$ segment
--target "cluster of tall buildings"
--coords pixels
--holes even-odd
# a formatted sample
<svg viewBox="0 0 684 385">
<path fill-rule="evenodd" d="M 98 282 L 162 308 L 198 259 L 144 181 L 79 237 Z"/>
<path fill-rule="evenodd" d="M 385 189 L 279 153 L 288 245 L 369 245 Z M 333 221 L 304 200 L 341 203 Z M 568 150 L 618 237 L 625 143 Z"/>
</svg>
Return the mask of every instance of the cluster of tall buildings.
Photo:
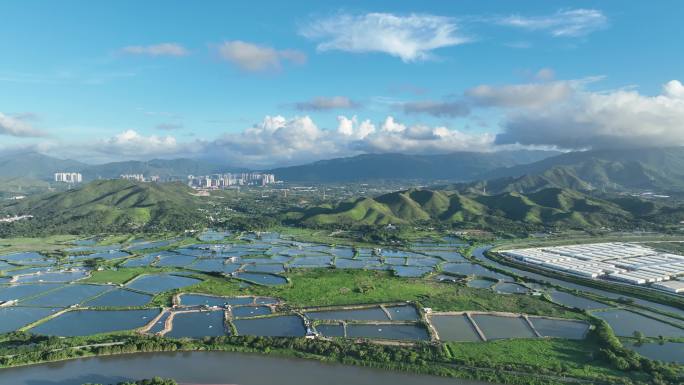
<svg viewBox="0 0 684 385">
<path fill-rule="evenodd" d="M 121 175 L 120 176 L 120 180 L 121 179 L 140 182 L 158 182 L 160 181 L 160 177 L 155 175 L 147 178 L 142 174 L 123 174 Z"/>
<path fill-rule="evenodd" d="M 216 174 L 205 176 L 198 176 L 188 175 L 188 185 L 195 188 L 219 189 L 234 186 L 252 185 L 253 186 L 272 184 L 276 182 L 274 174 L 256 173 L 229 173 L 225 174 Z"/>
<path fill-rule="evenodd" d="M 56 182 L 75 183 L 81 183 L 82 181 L 82 176 L 80 173 L 72 172 L 59 172 L 54 174 L 54 181 Z"/>
</svg>

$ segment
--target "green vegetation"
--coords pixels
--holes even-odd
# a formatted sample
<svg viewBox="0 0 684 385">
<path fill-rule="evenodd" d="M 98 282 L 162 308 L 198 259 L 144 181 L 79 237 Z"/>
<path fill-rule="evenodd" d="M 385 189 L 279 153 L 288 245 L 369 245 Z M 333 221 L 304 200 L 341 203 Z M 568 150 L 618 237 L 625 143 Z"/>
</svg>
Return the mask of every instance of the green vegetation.
<svg viewBox="0 0 684 385">
<path fill-rule="evenodd" d="M 468 194 L 446 190 L 428 190 L 414 189 L 386 194 L 373 198 L 362 198 L 343 202 L 331 207 L 321 206 L 291 212 L 285 217 L 292 222 L 314 227 L 329 226 L 373 225 L 431 223 L 460 226 L 471 226 L 494 229 L 499 231 L 508 229 L 579 228 L 583 229 L 604 227 L 619 228 L 630 228 L 641 225 L 655 226 L 650 220 L 654 212 L 649 212 L 647 217 L 640 217 L 640 211 L 630 212 L 631 204 L 624 207 L 617 203 L 588 196 L 577 191 L 557 188 L 548 188 L 528 194 L 522 194 L 515 192 L 507 192 L 494 195 Z"/>
<path fill-rule="evenodd" d="M 94 271 L 91 276 L 80 282 L 89 283 L 105 283 L 124 284 L 139 275 L 146 273 L 157 273 L 170 269 L 166 269 L 147 267 L 137 267 L 133 268 L 123 268 L 115 270 L 108 270 Z"/>
<path fill-rule="evenodd" d="M 129 232 L 143 231 L 147 232 L 178 231 L 205 226 L 206 216 L 198 210 L 201 202 L 198 197 L 192 196 L 193 190 L 180 183 L 159 184 L 155 183 L 141 183 L 122 180 L 105 180 L 90 183 L 70 191 L 37 196 L 14 202 L 5 206 L 4 210 L 9 213 L 34 215 L 33 219 L 0 226 L 0 236 L 7 237 L 16 234 L 30 236 L 55 233 L 89 234 L 107 232 Z"/>
<path fill-rule="evenodd" d="M 32 195 L 49 191 L 50 185 L 48 182 L 36 179 L 23 177 L 0 177 L 0 199 L 7 198 L 12 198 L 18 196 L 23 196 Z"/>
<path fill-rule="evenodd" d="M 63 248 L 66 243 L 76 238 L 71 235 L 54 235 L 42 238 L 28 237 L 4 238 L 0 238 L 0 253 L 6 253 L 28 251 L 33 251 L 50 252 Z"/>
<path fill-rule="evenodd" d="M 614 376 L 618 377 L 622 374 L 617 370 L 608 367 L 594 356 L 600 348 L 595 341 L 579 341 L 556 339 L 535 340 L 531 339 L 523 339 L 514 341 L 506 340 L 470 343 L 446 343 L 445 346 L 455 362 L 470 366 L 477 365 L 495 368 L 505 368 L 542 374 L 553 374 L 581 378 L 601 376 Z"/>
<path fill-rule="evenodd" d="M 0 337 L 0 366 L 10 366 L 96 355 L 106 355 L 137 352 L 211 350 L 237 352 L 255 352 L 390 369 L 482 380 L 510 384 L 567 384 L 585 381 L 604 384 L 676 384 L 679 379 L 676 367 L 643 359 L 611 342 L 610 328 L 607 333 L 595 333 L 588 341 L 571 341 L 547 339 L 533 340 L 510 340 L 482 343 L 450 343 L 443 345 L 420 343 L 409 345 L 381 345 L 344 339 L 320 340 L 242 336 L 206 338 L 202 340 L 172 339 L 145 336 L 128 333 L 89 337 L 62 338 L 34 336 L 24 333 L 10 333 Z M 624 367 L 621 360 L 613 361 L 611 354 L 621 357 L 632 366 Z"/>
<path fill-rule="evenodd" d="M 173 379 L 166 379 L 159 377 L 155 377 L 151 379 L 145 379 L 132 382 L 129 381 L 116 383 L 118 385 L 175 385 L 179 384 Z M 103 385 L 101 384 L 92 384 L 88 383 L 83 385 Z"/>
<path fill-rule="evenodd" d="M 284 286 L 272 287 L 251 286 L 246 288 L 241 288 L 233 281 L 210 277 L 202 282 L 183 291 L 229 296 L 234 295 L 248 295 L 273 296 L 283 299 L 290 307 L 305 307 L 412 301 L 419 302 L 422 306 L 432 308 L 437 311 L 458 311 L 465 310 L 513 312 L 571 318 L 579 318 L 580 314 L 566 310 L 562 307 L 537 297 L 527 296 L 494 295 L 491 291 L 471 288 L 419 278 L 394 278 L 391 272 L 381 271 L 346 270 L 333 269 L 295 270 L 286 275 L 292 283 Z"/>
</svg>

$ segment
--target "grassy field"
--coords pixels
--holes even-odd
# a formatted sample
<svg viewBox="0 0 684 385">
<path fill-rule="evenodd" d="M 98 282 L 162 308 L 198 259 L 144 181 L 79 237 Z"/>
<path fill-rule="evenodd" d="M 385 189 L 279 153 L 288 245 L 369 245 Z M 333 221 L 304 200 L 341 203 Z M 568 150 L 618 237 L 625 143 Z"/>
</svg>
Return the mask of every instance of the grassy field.
<svg viewBox="0 0 684 385">
<path fill-rule="evenodd" d="M 80 282 L 91 283 L 109 283 L 122 284 L 141 274 L 151 272 L 158 272 L 162 271 L 161 269 L 145 267 L 141 267 L 137 268 L 124 268 L 116 270 L 112 270 L 94 271 L 90 277 Z"/>
<path fill-rule="evenodd" d="M 272 231 L 291 236 L 298 240 L 302 241 L 329 244 L 346 244 L 361 247 L 377 247 L 378 245 L 373 243 L 369 243 L 358 240 L 356 236 L 348 232 L 335 233 L 330 230 L 289 227 L 280 226 L 273 229 Z M 402 227 L 395 235 L 400 238 L 409 241 L 415 241 L 430 238 L 438 241 L 444 235 L 439 232 L 432 230 L 423 230 L 410 227 Z"/>
<path fill-rule="evenodd" d="M 482 365 L 482 364 L 499 367 L 509 365 L 526 365 L 536 373 L 547 371 L 560 375 L 568 375 L 573 377 L 594 378 L 605 376 L 625 377 L 625 373 L 608 368 L 605 363 L 595 358 L 600 347 L 590 339 L 582 341 L 578 341 L 558 339 L 520 339 L 471 343 L 445 343 L 447 348 L 456 362 L 468 364 Z"/>
<path fill-rule="evenodd" d="M 236 281 L 216 277 L 204 276 L 205 281 L 183 290 L 186 291 L 226 296 L 235 295 L 258 295 L 279 297 L 294 307 L 307 307 L 407 301 L 416 301 L 437 311 L 458 311 L 465 310 L 517 312 L 571 318 L 581 317 L 580 313 L 575 313 L 540 298 L 524 295 L 498 295 L 489 290 L 475 289 L 448 283 L 442 283 L 426 279 L 393 277 L 391 272 L 379 271 L 340 270 L 322 269 L 318 270 L 299 270 L 285 274 L 292 282 L 288 285 L 273 287 L 252 286 L 242 289 Z"/>
<path fill-rule="evenodd" d="M 52 236 L 39 238 L 10 238 L 0 239 L 0 254 L 15 252 L 30 251 L 53 251 L 63 247 L 68 242 L 78 238 L 71 235 L 56 235 Z"/>
<path fill-rule="evenodd" d="M 650 242 L 646 244 L 646 245 L 654 248 L 660 250 L 672 253 L 684 254 L 684 240 L 678 242 Z"/>
</svg>

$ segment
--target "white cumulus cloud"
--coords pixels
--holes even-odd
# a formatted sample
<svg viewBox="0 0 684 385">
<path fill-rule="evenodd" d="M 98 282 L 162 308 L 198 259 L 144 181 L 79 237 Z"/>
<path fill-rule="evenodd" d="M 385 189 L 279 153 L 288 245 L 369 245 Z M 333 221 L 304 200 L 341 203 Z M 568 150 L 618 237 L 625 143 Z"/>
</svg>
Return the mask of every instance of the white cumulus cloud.
<svg viewBox="0 0 684 385">
<path fill-rule="evenodd" d="M 123 156 L 133 157 L 137 159 L 145 157 L 166 155 L 178 153 L 182 149 L 174 136 L 159 136 L 155 135 L 147 136 L 141 134 L 134 130 L 129 129 L 111 137 L 100 141 L 93 146 L 94 151 Z"/>
<path fill-rule="evenodd" d="M 523 108 L 511 111 L 503 124 L 504 131 L 497 136 L 497 144 L 519 143 L 525 145 L 553 145 L 564 148 L 659 147 L 684 145 L 684 86 L 676 79 L 665 84 L 660 95 L 648 96 L 631 89 L 623 89 L 601 92 L 590 92 L 580 88 L 573 89 L 572 94 L 563 101 L 540 109 Z"/>
<path fill-rule="evenodd" d="M 263 121 L 239 133 L 229 133 L 213 141 L 203 144 L 201 153 L 208 154 L 234 165 L 266 168 L 305 163 L 317 160 L 356 155 L 369 152 L 442 153 L 457 151 L 491 150 L 494 140 L 494 134 L 470 134 L 442 126 L 434 127 L 423 125 L 407 125 L 396 121 L 393 117 L 389 116 L 377 125 L 369 120 L 361 120 L 356 117 L 338 116 L 336 128 L 321 128 L 308 116 L 289 118 L 281 116 L 266 116 Z"/>
<path fill-rule="evenodd" d="M 361 15 L 341 14 L 313 21 L 301 29 L 300 33 L 311 40 L 320 41 L 317 47 L 320 51 L 334 50 L 358 53 L 373 52 L 381 52 L 400 58 L 406 62 L 424 60 L 431 57 L 431 51 L 440 48 L 468 43 L 469 39 L 459 33 L 458 28 L 453 19 L 447 17 L 424 14 L 413 14 L 402 16 L 386 13 L 369 13 Z"/>
</svg>

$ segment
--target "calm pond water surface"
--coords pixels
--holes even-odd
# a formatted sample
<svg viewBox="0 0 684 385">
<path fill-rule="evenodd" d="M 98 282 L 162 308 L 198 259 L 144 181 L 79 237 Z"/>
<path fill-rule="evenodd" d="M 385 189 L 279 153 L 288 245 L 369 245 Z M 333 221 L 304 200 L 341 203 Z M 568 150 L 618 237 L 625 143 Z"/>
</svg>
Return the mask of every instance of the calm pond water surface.
<svg viewBox="0 0 684 385">
<path fill-rule="evenodd" d="M 150 309 L 146 310 L 132 310 L 110 311 L 82 310 L 68 312 L 45 322 L 29 330 L 37 334 L 61 336 L 80 336 L 124 330 L 129 330 L 144 326 L 146 324 L 160 312 L 156 309 Z"/>
<path fill-rule="evenodd" d="M 472 279 L 467 282 L 467 286 L 473 288 L 479 288 L 483 289 L 490 288 L 497 282 L 491 281 L 493 280 L 481 279 Z"/>
<path fill-rule="evenodd" d="M 420 319 L 420 317 L 415 307 L 413 306 L 407 305 L 405 306 L 390 306 L 386 307 L 387 310 L 391 317 L 392 321 L 416 321 Z"/>
<path fill-rule="evenodd" d="M 336 320 L 359 321 L 389 321 L 387 314 L 379 307 L 372 307 L 374 308 L 346 310 L 326 311 L 309 312 L 305 313 L 308 318 L 314 320 Z"/>
<path fill-rule="evenodd" d="M 66 272 L 50 272 L 38 274 L 26 275 L 17 277 L 16 281 L 14 282 L 21 283 L 54 282 L 71 282 L 80 279 L 85 278 L 88 274 L 84 271 L 73 271 L 69 272 L 65 271 Z"/>
<path fill-rule="evenodd" d="M 347 324 L 347 337 L 352 338 L 372 338 L 396 340 L 429 340 L 429 336 L 426 329 L 424 327 L 417 325 L 386 324 L 378 325 L 352 324 Z"/>
<path fill-rule="evenodd" d="M 240 279 L 267 286 L 273 286 L 286 284 L 287 282 L 286 278 L 276 275 L 269 274 L 249 273 L 237 273 L 235 276 Z"/>
<path fill-rule="evenodd" d="M 0 289 L 0 301 L 5 301 L 14 300 L 31 297 L 63 286 L 62 284 L 27 284 L 23 285 L 19 285 L 5 286 Z"/>
<path fill-rule="evenodd" d="M 323 324 L 316 326 L 316 330 L 324 336 L 329 337 L 345 337 L 344 326 L 339 324 Z"/>
<path fill-rule="evenodd" d="M 526 322 L 521 317 L 508 317 L 491 315 L 477 314 L 472 316 L 474 320 L 483 332 L 488 340 L 515 338 L 535 338 L 536 336 Z"/>
<path fill-rule="evenodd" d="M 17 329 L 39 320 L 59 310 L 55 308 L 41 308 L 19 307 L 14 306 L 10 307 L 0 308 L 0 333 L 5 333 L 17 330 Z"/>
<path fill-rule="evenodd" d="M 582 297 L 578 296 L 568 293 L 556 290 L 552 290 L 550 293 L 551 299 L 555 302 L 566 306 L 573 307 L 580 309 L 596 309 L 609 307 L 610 305 L 605 304 Z"/>
<path fill-rule="evenodd" d="M 432 315 L 430 318 L 432 324 L 435 328 L 441 340 L 446 341 L 470 341 L 477 342 L 481 341 L 473 326 L 465 315 Z"/>
<path fill-rule="evenodd" d="M 535 328 L 542 336 L 549 337 L 576 339 L 583 339 L 588 331 L 589 327 L 587 323 L 579 321 L 561 320 L 533 317 L 528 317 Z"/>
<path fill-rule="evenodd" d="M 496 292 L 500 294 L 525 294 L 530 291 L 527 287 L 514 283 L 501 283 L 495 286 Z"/>
<path fill-rule="evenodd" d="M 447 263 L 442 266 L 442 271 L 448 273 L 461 275 L 465 276 L 469 276 L 471 275 L 475 276 L 486 277 L 496 279 L 501 279 L 511 281 L 512 279 L 511 277 L 503 275 L 488 269 L 480 265 L 472 263 Z"/>
<path fill-rule="evenodd" d="M 152 299 L 151 295 L 139 293 L 124 289 L 115 289 L 86 302 L 85 305 L 91 307 L 119 307 L 140 306 L 144 306 Z"/>
<path fill-rule="evenodd" d="M 168 337 L 177 338 L 187 337 L 190 338 L 202 338 L 208 336 L 220 336 L 227 335 L 224 325 L 224 311 L 211 311 L 207 312 L 179 313 L 174 315 L 173 322 L 173 329 L 164 335 Z"/>
<path fill-rule="evenodd" d="M 107 384 L 158 376 L 175 378 L 178 382 L 198 384 L 287 385 L 375 385 L 385 384 L 400 385 L 480 385 L 486 383 L 473 381 L 388 371 L 336 364 L 329 364 L 308 360 L 272 357 L 224 352 L 193 352 L 189 353 L 163 353 L 141 354 L 82 359 L 39 365 L 0 370 L 0 383 L 16 385 L 81 385 L 86 382 Z"/>
<path fill-rule="evenodd" d="M 65 307 L 80 303 L 104 292 L 112 289 L 112 286 L 79 284 L 72 284 L 64 286 L 64 287 L 25 301 L 21 301 L 21 305 L 34 306 L 42 306 Z"/>
<path fill-rule="evenodd" d="M 271 309 L 267 306 L 240 306 L 232 308 L 232 313 L 233 317 L 253 317 L 262 315 L 266 315 L 271 313 Z"/>
<path fill-rule="evenodd" d="M 666 362 L 674 362 L 684 364 L 684 343 L 666 342 L 662 344 L 655 342 L 653 343 L 644 343 L 639 345 L 632 343 L 625 343 L 625 346 L 650 359 Z"/>
<path fill-rule="evenodd" d="M 274 317 L 251 319 L 243 319 L 233 321 L 239 335 L 272 336 L 294 337 L 303 336 L 307 333 L 302 319 L 297 316 L 276 316 Z"/>
<path fill-rule="evenodd" d="M 254 297 L 223 297 L 206 295 L 196 294 L 182 294 L 180 297 L 180 304 L 186 306 L 198 306 L 198 305 L 223 307 L 226 305 L 248 305 L 254 303 Z"/>
<path fill-rule="evenodd" d="M 638 314 L 624 310 L 609 310 L 605 311 L 595 312 L 593 314 L 609 323 L 617 336 L 632 336 L 635 331 L 639 331 L 646 336 L 655 337 L 659 336 L 670 337 L 684 337 L 684 329 L 680 329 L 670 325 Z"/>
</svg>

